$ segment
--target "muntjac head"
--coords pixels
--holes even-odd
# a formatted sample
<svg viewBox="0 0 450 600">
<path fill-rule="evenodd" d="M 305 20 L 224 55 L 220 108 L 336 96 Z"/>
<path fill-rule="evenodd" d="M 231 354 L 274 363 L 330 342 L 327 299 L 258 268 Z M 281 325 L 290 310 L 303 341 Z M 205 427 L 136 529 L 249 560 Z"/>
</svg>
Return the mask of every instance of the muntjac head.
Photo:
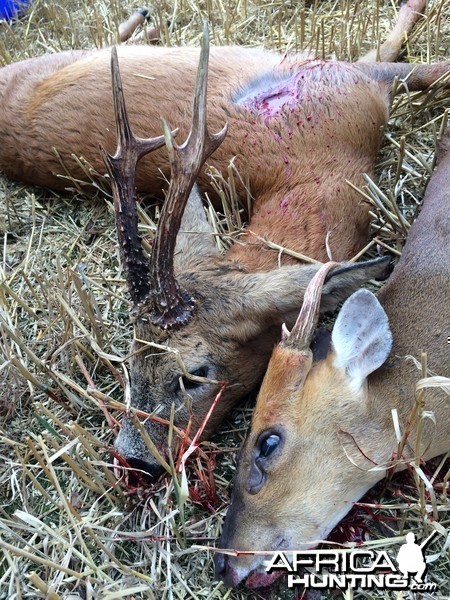
<svg viewBox="0 0 450 600">
<path fill-rule="evenodd" d="M 334 327 L 329 348 L 329 340 L 316 339 L 316 357 L 310 349 L 320 297 L 320 281 L 329 265 L 325 265 L 312 281 L 305 295 L 305 303 L 295 327 L 290 333 L 284 328 L 282 341 L 274 351 L 258 397 L 250 433 L 240 454 L 232 499 L 218 546 L 240 551 L 289 550 L 310 548 L 323 541 L 358 499 L 383 476 L 389 457 L 386 452 L 395 440 L 393 428 L 385 428 L 373 407 L 379 399 L 368 396 L 367 376 L 383 364 L 390 352 L 392 339 L 387 317 L 376 297 L 367 290 L 357 291 L 344 303 Z M 268 556 L 247 554 L 229 556 L 218 554 L 216 558 L 217 573 L 229 585 L 235 585 L 251 574 L 246 584 L 254 587 L 269 583 L 263 567 Z M 309 303 L 310 291 L 315 298 Z M 386 436 L 386 445 L 379 439 Z"/>
<path fill-rule="evenodd" d="M 449 263 L 450 215 L 450 130 L 438 145 L 437 168 L 428 184 L 420 215 L 411 227 L 400 259 L 393 272 L 376 297 L 368 290 L 358 290 L 345 301 L 335 323 L 330 340 L 322 335 L 312 343 L 313 353 L 309 349 L 320 296 L 320 271 L 305 294 L 305 305 L 291 334 L 284 328 L 281 342 L 274 351 L 258 397 L 250 433 L 240 454 L 232 499 L 218 547 L 246 552 L 236 555 L 216 554 L 216 573 L 229 585 L 236 585 L 245 579 L 248 587 L 266 585 L 274 578 L 264 572 L 265 552 L 299 550 L 313 547 L 323 540 L 367 490 L 384 477 L 388 468 L 400 470 L 410 463 L 428 459 L 448 451 L 450 447 L 450 407 L 448 398 L 450 370 L 448 338 L 450 283 Z M 420 374 L 410 356 L 418 357 L 426 350 L 428 371 L 441 377 L 424 380 L 419 387 L 428 387 L 421 401 L 417 401 L 417 384 Z M 313 291 L 315 301 L 308 301 Z"/>
</svg>

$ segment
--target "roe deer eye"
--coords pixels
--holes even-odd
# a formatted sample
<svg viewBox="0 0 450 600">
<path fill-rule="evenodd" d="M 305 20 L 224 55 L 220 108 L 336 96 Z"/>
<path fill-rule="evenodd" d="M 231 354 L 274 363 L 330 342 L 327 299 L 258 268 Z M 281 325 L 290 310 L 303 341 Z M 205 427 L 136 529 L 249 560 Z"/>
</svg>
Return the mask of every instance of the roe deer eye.
<svg viewBox="0 0 450 600">
<path fill-rule="evenodd" d="M 183 376 L 182 379 L 183 385 L 186 390 L 195 388 L 203 384 L 202 383 L 195 381 Z M 207 377 L 208 373 L 208 367 L 202 367 L 190 373 L 190 374 L 196 377 L 203 377 L 201 378 Z"/>
<path fill-rule="evenodd" d="M 270 456 L 278 446 L 280 442 L 280 438 L 277 434 L 272 434 L 267 437 L 263 439 L 260 445 L 260 457 L 266 458 Z"/>
</svg>

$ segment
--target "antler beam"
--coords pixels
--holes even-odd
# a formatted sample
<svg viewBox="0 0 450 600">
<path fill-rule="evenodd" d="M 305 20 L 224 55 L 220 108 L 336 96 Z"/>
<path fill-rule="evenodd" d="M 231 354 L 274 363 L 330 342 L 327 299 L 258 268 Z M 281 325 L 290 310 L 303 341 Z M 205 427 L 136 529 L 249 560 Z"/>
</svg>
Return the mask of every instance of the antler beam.
<svg viewBox="0 0 450 600">
<path fill-rule="evenodd" d="M 171 179 L 166 199 L 160 217 L 157 234 L 153 246 L 151 261 L 151 278 L 154 286 L 150 295 L 150 318 L 155 325 L 166 328 L 186 323 L 195 308 L 194 299 L 181 289 L 174 275 L 174 256 L 176 240 L 187 201 L 193 186 L 205 161 L 221 144 L 227 132 L 227 124 L 218 134 L 209 134 L 206 124 L 206 106 L 209 51 L 209 32 L 206 22 L 205 24 L 195 90 L 192 126 L 187 139 L 182 145 L 177 145 L 174 141 L 168 125 L 164 122 L 166 144 L 168 148 L 171 165 Z"/>
<path fill-rule="evenodd" d="M 138 161 L 146 154 L 164 145 L 165 141 L 164 136 L 146 139 L 136 137 L 131 130 L 126 110 L 116 48 L 114 47 L 111 54 L 111 67 L 114 108 L 118 141 L 116 153 L 112 156 L 101 147 L 103 159 L 110 175 L 116 219 L 116 225 L 120 248 L 121 259 L 134 305 L 139 305 L 147 298 L 151 291 L 150 263 L 142 248 L 141 238 L 138 232 L 138 220 L 136 202 L 136 195 L 135 174 Z"/>
</svg>

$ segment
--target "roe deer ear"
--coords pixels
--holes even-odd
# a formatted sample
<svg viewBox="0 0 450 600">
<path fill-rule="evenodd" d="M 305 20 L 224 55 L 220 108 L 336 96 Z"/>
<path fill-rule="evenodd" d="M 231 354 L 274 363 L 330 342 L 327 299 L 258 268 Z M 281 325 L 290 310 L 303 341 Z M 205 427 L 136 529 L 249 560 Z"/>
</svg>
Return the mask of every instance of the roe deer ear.
<svg viewBox="0 0 450 600">
<path fill-rule="evenodd" d="M 233 278 L 233 289 L 229 288 L 229 295 L 235 293 L 238 298 L 229 306 L 233 313 L 226 328 L 227 334 L 246 342 L 259 335 L 270 327 L 285 323 L 289 330 L 296 320 L 302 305 L 305 291 L 309 283 L 322 264 L 283 267 L 269 272 L 243 274 L 239 279 Z M 385 274 L 389 261 L 388 257 L 360 263 L 344 263 L 329 273 L 323 286 L 320 308 L 321 312 L 335 310 L 340 302 L 344 300 L 362 285 L 371 279 L 381 277 Z"/>
<path fill-rule="evenodd" d="M 345 263 L 331 271 L 327 277 L 323 286 L 320 311 L 324 312 L 336 310 L 340 302 L 348 298 L 354 292 L 371 279 L 383 279 L 387 276 L 390 262 L 389 256 L 379 258 L 359 263 Z"/>
<path fill-rule="evenodd" d="M 345 302 L 337 318 L 332 334 L 332 342 L 335 355 L 333 363 L 335 367 L 345 369 L 355 388 L 359 389 L 367 376 L 381 366 L 389 355 L 392 345 L 392 335 L 386 313 L 377 299 L 370 291 L 362 289 L 356 292 Z"/>
<path fill-rule="evenodd" d="M 174 268 L 177 273 L 194 270 L 204 263 L 207 263 L 210 268 L 211 260 L 220 257 L 215 241 L 212 228 L 208 222 L 199 189 L 195 184 L 189 196 L 181 222 L 180 229 L 177 236 L 174 259 Z"/>
</svg>

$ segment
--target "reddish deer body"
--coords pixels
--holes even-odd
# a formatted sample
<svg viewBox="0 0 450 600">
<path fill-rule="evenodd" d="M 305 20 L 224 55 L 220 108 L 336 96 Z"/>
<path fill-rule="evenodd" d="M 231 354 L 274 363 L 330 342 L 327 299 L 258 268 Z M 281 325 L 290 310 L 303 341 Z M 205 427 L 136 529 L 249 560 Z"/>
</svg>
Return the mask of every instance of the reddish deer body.
<svg viewBox="0 0 450 600">
<path fill-rule="evenodd" d="M 300 55 L 286 57 L 262 51 L 237 48 L 212 48 L 210 66 L 208 127 L 218 132 L 227 121 L 229 134 L 209 162 L 224 172 L 233 156 L 242 174 L 248 176 L 253 199 L 253 213 L 248 231 L 223 259 L 217 252 L 197 193 L 192 192 L 178 237 L 174 268 L 180 286 L 196 305 L 186 325 L 172 329 L 150 321 L 144 308 L 148 285 L 138 272 L 138 285 L 127 270 L 134 303 L 138 305 L 131 368 L 131 406 L 167 419 L 174 402 L 176 425 L 185 427 L 191 415 L 193 429 L 202 422 L 223 380 L 228 386 L 205 432 L 206 436 L 239 399 L 259 383 L 283 321 L 291 325 L 302 300 L 305 286 L 319 266 L 287 266 L 294 261 L 283 254 L 278 270 L 279 252 L 268 249 L 254 234 L 321 261 L 327 260 L 327 244 L 334 260 L 349 259 L 367 238 L 368 208 L 346 181 L 362 185 L 364 172 L 371 174 L 388 115 L 389 97 L 394 76 L 407 77 L 410 89 L 423 89 L 449 69 L 449 63 L 412 67 L 408 65 L 362 62 L 354 64 L 319 61 Z M 98 170 L 104 172 L 97 149 L 99 144 L 110 151 L 115 145 L 113 106 L 110 93 L 109 50 L 87 52 L 69 52 L 14 64 L 0 70 L 0 168 L 11 176 L 42 185 L 63 187 L 65 183 L 52 174 L 62 170 L 53 147 L 76 177 L 83 177 L 69 157 L 73 154 L 84 157 Z M 190 102 L 199 50 L 191 48 L 153 48 L 119 47 L 119 59 L 131 127 L 142 136 L 161 134 L 161 115 L 180 128 L 179 139 L 185 139 L 192 113 Z M 366 278 L 380 273 L 381 265 L 370 265 L 367 269 L 335 272 L 325 288 L 324 310 L 332 308 Z M 125 421 L 116 446 L 130 463 L 155 472 L 155 460 L 130 421 Z M 170 170 L 165 148 L 142 160 L 136 179 L 138 189 L 160 195 L 163 174 L 168 177 Z M 409 31 L 426 2 L 414 0 L 401 8 L 397 25 L 380 51 L 381 60 L 395 60 L 405 31 Z M 167 448 L 167 427 L 148 422 L 148 430 L 163 455 Z M 148 345 L 149 341 L 178 350 L 178 355 Z M 147 262 L 136 242 L 133 249 L 141 266 Z M 208 177 L 200 170 L 199 183 L 204 190 L 208 187 Z M 197 377 L 183 376 L 177 356 L 181 358 L 188 373 Z M 176 236 L 177 231 L 165 231 L 170 236 Z"/>
<path fill-rule="evenodd" d="M 430 372 L 450 378 L 450 348 L 448 343 L 450 284 L 450 131 L 443 142 L 439 164 L 428 185 L 421 214 L 411 228 L 400 262 L 377 297 L 365 290 L 357 291 L 344 303 L 333 330 L 331 347 L 325 358 L 311 362 L 308 335 L 298 341 L 286 332 L 283 340 L 274 352 L 259 394 L 249 436 L 240 455 L 233 496 L 218 547 L 247 551 L 303 549 L 314 546 L 326 536 L 367 490 L 384 477 L 387 467 L 402 469 L 408 461 L 432 458 L 450 449 L 450 405 L 448 391 L 435 387 L 426 388 L 424 411 L 433 411 L 434 421 L 425 418 L 421 440 L 418 446 L 415 422 L 400 459 L 391 463 L 398 446 L 391 410 L 396 409 L 403 432 L 408 426 L 415 401 L 415 386 L 421 374 L 408 355 L 420 360 L 420 353 L 426 350 Z M 274 578 L 265 573 L 263 563 L 267 556 L 249 554 L 237 556 L 216 555 L 218 575 L 230 585 L 236 585 L 250 574 L 247 584 L 251 586 L 266 585 Z M 303 319 L 311 324 L 313 316 Z"/>
<path fill-rule="evenodd" d="M 209 162 L 225 174 L 231 157 L 237 157 L 235 164 L 244 176 L 248 173 L 251 193 L 254 198 L 251 230 L 281 245 L 322 261 L 327 259 L 325 243 L 328 234 L 333 259 L 344 260 L 355 254 L 367 240 L 368 208 L 346 183 L 346 179 L 363 186 L 363 173 L 372 173 L 388 114 L 390 84 L 374 80 L 356 65 L 310 60 L 305 55 L 287 58 L 260 50 L 223 47 L 211 49 L 209 85 L 209 127 L 218 131 L 227 121 L 230 133 Z M 89 54 L 82 53 L 48 56 L 6 67 L 0 71 L 3 115 L 0 119 L 0 169 L 9 175 L 38 185 L 61 188 L 68 183 L 52 175 L 61 172 L 61 165 L 53 149 L 57 150 L 75 178 L 83 179 L 83 174 L 71 158 L 71 154 L 84 157 L 100 172 L 105 172 L 97 146 L 112 150 L 115 144 L 114 118 L 110 90 L 110 49 Z M 122 46 L 118 50 L 124 88 L 132 129 L 145 138 L 162 134 L 161 117 L 180 128 L 179 139 L 185 139 L 192 111 L 191 100 L 199 51 L 195 48 L 167 48 Z M 137 170 L 137 188 L 160 196 L 164 181 L 170 174 L 166 149 L 161 149 L 142 161 Z M 255 239 L 249 239 L 255 245 L 251 248 L 235 245 L 228 256 L 251 270 L 265 270 L 276 267 L 278 256 Z M 199 182 L 203 189 L 208 189 L 209 179 L 203 169 Z M 285 255 L 283 262 L 294 262 Z"/>
<path fill-rule="evenodd" d="M 235 47 L 211 48 L 209 74 L 209 127 L 218 131 L 227 121 L 230 133 L 209 162 L 225 174 L 231 157 L 242 174 L 248 176 L 253 202 L 253 214 L 249 229 L 257 235 L 320 261 L 327 260 L 326 238 L 333 260 L 344 260 L 354 255 L 366 241 L 368 228 L 368 207 L 346 181 L 362 187 L 364 173 L 372 174 L 388 115 L 389 97 L 393 77 L 408 77 L 408 89 L 423 89 L 448 69 L 446 63 L 434 66 L 385 65 L 362 62 L 354 64 L 315 60 L 305 54 L 285 56 L 261 50 Z M 95 51 L 74 51 L 32 59 L 0 68 L 0 170 L 12 177 L 39 185 L 62 189 L 68 182 L 55 176 L 63 170 L 54 148 L 76 179 L 83 179 L 84 173 L 72 159 L 72 154 L 85 158 L 98 172 L 104 172 L 98 144 L 110 150 L 115 146 L 114 116 L 110 88 L 110 49 Z M 181 140 L 186 136 L 192 111 L 191 99 L 199 50 L 195 48 L 122 46 L 118 50 L 131 127 L 143 137 L 161 135 L 161 117 L 179 127 Z M 249 248 L 236 244 L 227 256 L 252 271 L 277 267 L 278 254 L 249 233 L 241 239 L 252 244 Z M 165 148 L 142 160 L 137 169 L 137 189 L 159 196 L 170 171 Z M 395 60 L 405 31 L 409 30 L 425 4 L 424 0 L 418 0 L 401 9 L 399 23 L 380 50 L 380 60 Z M 209 178 L 202 169 L 198 180 L 203 190 L 210 188 Z M 294 260 L 284 254 L 282 264 L 292 264 Z"/>
</svg>

